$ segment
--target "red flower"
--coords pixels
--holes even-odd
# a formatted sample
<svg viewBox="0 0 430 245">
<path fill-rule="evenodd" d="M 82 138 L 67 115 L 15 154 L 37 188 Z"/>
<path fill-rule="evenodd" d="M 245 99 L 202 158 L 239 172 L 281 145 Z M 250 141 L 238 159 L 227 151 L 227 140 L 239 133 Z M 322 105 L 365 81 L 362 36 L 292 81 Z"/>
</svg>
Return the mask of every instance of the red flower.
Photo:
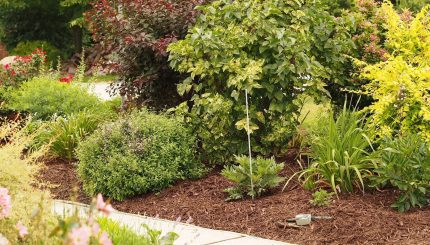
<svg viewBox="0 0 430 245">
<path fill-rule="evenodd" d="M 64 77 L 60 78 L 60 82 L 64 83 L 68 83 L 68 84 L 72 82 L 73 78 L 73 76 L 74 75 L 70 74 L 66 77 Z"/>
<path fill-rule="evenodd" d="M 3 66 L 5 67 L 4 68 L 7 70 L 11 67 L 9 66 L 11 65 L 7 64 Z"/>
</svg>

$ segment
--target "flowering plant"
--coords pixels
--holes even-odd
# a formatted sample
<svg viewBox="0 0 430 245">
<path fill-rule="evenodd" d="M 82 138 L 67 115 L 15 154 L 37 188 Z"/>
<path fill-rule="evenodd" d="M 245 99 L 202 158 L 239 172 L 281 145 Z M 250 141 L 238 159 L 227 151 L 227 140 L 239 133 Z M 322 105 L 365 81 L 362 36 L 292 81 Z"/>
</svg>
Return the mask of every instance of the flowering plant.
<svg viewBox="0 0 430 245">
<path fill-rule="evenodd" d="M 46 63 L 46 53 L 40 49 L 37 49 L 31 54 L 27 56 L 16 56 L 13 62 L 0 67 L 0 85 L 11 86 L 16 86 L 25 81 L 36 76 L 42 72 Z"/>
<path fill-rule="evenodd" d="M 59 81 L 62 83 L 68 83 L 68 84 L 72 82 L 74 77 L 72 74 L 67 75 L 69 76 L 61 77 Z"/>
</svg>

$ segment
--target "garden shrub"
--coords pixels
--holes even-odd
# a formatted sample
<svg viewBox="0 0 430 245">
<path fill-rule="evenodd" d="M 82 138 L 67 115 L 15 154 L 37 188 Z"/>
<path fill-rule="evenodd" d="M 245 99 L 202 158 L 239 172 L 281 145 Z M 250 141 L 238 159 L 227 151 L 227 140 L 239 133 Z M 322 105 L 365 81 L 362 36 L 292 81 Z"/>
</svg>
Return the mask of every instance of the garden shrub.
<svg viewBox="0 0 430 245">
<path fill-rule="evenodd" d="M 51 63 L 56 64 L 58 60 L 59 57 L 63 59 L 65 55 L 57 48 L 50 43 L 46 41 L 43 41 L 38 40 L 34 41 L 23 41 L 17 44 L 17 46 L 11 51 L 11 55 L 25 56 L 30 55 L 31 55 L 34 50 L 39 49 L 46 53 L 46 56 L 48 64 Z"/>
<path fill-rule="evenodd" d="M 195 157 L 196 147 L 195 140 L 190 131 L 175 119 L 151 113 L 145 111 L 137 112 L 111 123 L 104 125 L 84 141 L 79 144 L 77 154 L 79 160 L 78 173 L 83 182 L 85 191 L 90 194 L 101 193 L 114 199 L 118 200 L 144 193 L 162 190 L 178 180 L 188 178 L 195 178 L 201 176 L 203 172 L 203 167 Z"/>
<path fill-rule="evenodd" d="M 23 82 L 33 78 L 37 76 L 43 72 L 46 64 L 46 53 L 40 49 L 36 49 L 30 54 L 26 56 L 17 56 L 11 64 L 7 64 L 0 68 L 0 86 L 5 87 L 14 86 L 14 87 L 18 86 Z"/>
<path fill-rule="evenodd" d="M 421 207 L 429 202 L 430 194 L 430 151 L 428 145 L 417 135 L 406 135 L 395 139 L 385 138 L 378 152 L 381 161 L 380 166 L 374 171 L 378 174 L 373 177 L 375 185 L 381 187 L 392 186 L 399 189 L 402 193 L 392 206 L 402 212 L 417 206 Z"/>
<path fill-rule="evenodd" d="M 51 214 L 51 199 L 48 192 L 39 189 L 39 183 L 37 183 L 35 177 L 41 166 L 35 162 L 43 153 L 43 149 L 28 155 L 23 155 L 23 151 L 34 136 L 25 134 L 20 129 L 20 125 L 14 124 L 5 124 L 0 127 L 0 139 L 3 142 L 0 147 L 0 188 L 7 189 L 11 204 L 9 212 L 5 212 L 2 208 L 4 204 L 4 190 L 0 195 L 0 239 L 3 235 L 11 244 L 40 244 L 41 240 L 48 244 L 58 244 L 58 239 L 54 237 L 49 237 L 50 231 L 54 229 L 56 221 L 55 217 Z M 19 222 L 23 225 L 27 227 L 29 234 L 22 238 L 19 237 L 16 226 Z M 5 213 L 7 217 L 4 217 Z"/>
<path fill-rule="evenodd" d="M 322 187 L 330 187 L 336 194 L 340 192 L 353 192 L 356 186 L 364 191 L 364 178 L 372 174 L 371 170 L 376 167 L 376 163 L 368 152 L 372 149 L 372 145 L 365 133 L 364 117 L 360 116 L 356 111 L 349 111 L 345 105 L 340 114 L 335 118 L 332 112 L 328 119 L 321 120 L 319 124 L 319 129 L 311 134 L 309 142 L 311 151 L 310 156 L 312 160 L 310 166 L 299 173 L 299 179 L 303 178 L 305 187 L 307 188 Z"/>
<path fill-rule="evenodd" d="M 394 10 L 392 5 L 385 2 L 382 6 L 382 10 L 385 16 L 387 29 L 386 38 L 386 45 L 390 52 L 388 60 L 374 64 L 365 64 L 361 74 L 363 78 L 371 80 L 370 84 L 365 85 L 362 91 L 363 93 L 372 97 L 374 101 L 367 109 L 372 114 L 370 122 L 378 136 L 387 136 L 407 134 L 418 134 L 429 143 L 430 141 L 430 95 L 429 91 L 430 83 L 430 44 L 429 13 L 429 6 L 425 7 L 416 17 L 410 20 L 402 20 L 401 16 Z"/>
<path fill-rule="evenodd" d="M 327 88 L 329 90 L 332 102 L 336 107 L 336 109 L 342 110 L 344 102 L 346 96 L 350 97 L 355 93 L 351 91 L 360 89 L 361 86 L 366 84 L 370 81 L 359 76 L 359 70 L 353 61 L 354 59 L 366 62 L 370 64 L 374 64 L 387 59 L 387 51 L 384 45 L 385 39 L 386 28 L 384 27 L 385 23 L 385 19 L 381 10 L 381 3 L 375 0 L 355 0 L 348 11 L 344 11 L 341 16 L 348 24 L 349 29 L 348 31 L 351 35 L 354 46 L 348 54 L 350 58 L 348 63 L 345 67 L 342 78 L 337 83 L 331 82 Z M 372 101 L 372 97 L 362 95 L 358 107 L 362 108 L 369 105 Z"/>
<path fill-rule="evenodd" d="M 102 103 L 96 96 L 89 93 L 87 89 L 78 85 L 63 83 L 50 76 L 43 76 L 34 78 L 15 89 L 10 90 L 6 95 L 7 102 L 6 107 L 19 111 L 25 111 L 33 114 L 33 118 L 46 120 L 50 119 L 53 115 L 64 116 L 72 113 L 76 113 L 85 109 L 94 110 L 98 110 L 102 107 Z"/>
<path fill-rule="evenodd" d="M 191 102 L 181 104 L 177 110 L 178 114 L 184 115 L 186 122 L 194 126 L 194 130 L 202 142 L 202 150 L 212 162 L 229 162 L 234 154 L 244 154 L 246 150 L 245 114 L 245 89 L 249 92 L 251 126 L 254 151 L 263 154 L 275 154 L 283 152 L 298 123 L 299 109 L 298 96 L 302 94 L 317 97 L 327 92 L 324 88 L 328 80 L 335 81 L 341 78 L 341 71 L 347 58 L 342 55 L 352 44 L 342 20 L 330 15 L 319 1 L 278 1 L 274 0 L 262 1 L 256 0 L 248 1 L 240 0 L 236 1 L 222 0 L 197 8 L 202 12 L 195 26 L 191 29 L 185 39 L 169 45 L 170 63 L 176 70 L 190 75 L 178 87 L 178 93 L 191 97 Z"/>
<path fill-rule="evenodd" d="M 222 175 L 237 185 L 225 190 L 229 196 L 226 200 L 234 200 L 241 199 L 247 196 L 254 198 L 258 197 L 269 190 L 278 186 L 284 179 L 284 178 L 277 175 L 284 169 L 284 163 L 277 164 L 274 158 L 268 159 L 262 158 L 260 156 L 252 160 L 252 174 L 251 172 L 249 158 L 246 156 L 240 156 L 235 158 L 238 165 L 227 165 L 222 171 Z M 254 184 L 251 187 L 251 178 Z"/>
<path fill-rule="evenodd" d="M 196 12 L 193 8 L 206 0 L 143 0 L 131 1 L 127 0 L 113 1 L 97 0 L 92 3 L 92 8 L 86 15 L 95 41 L 100 43 L 115 56 L 113 70 L 119 74 L 119 82 L 114 88 L 131 97 L 135 102 L 142 103 L 155 108 L 163 108 L 177 105 L 180 99 L 176 91 L 176 84 L 181 80 L 181 76 L 170 68 L 168 64 L 168 54 L 166 50 L 167 45 L 184 37 L 190 24 L 194 22 Z"/>
</svg>

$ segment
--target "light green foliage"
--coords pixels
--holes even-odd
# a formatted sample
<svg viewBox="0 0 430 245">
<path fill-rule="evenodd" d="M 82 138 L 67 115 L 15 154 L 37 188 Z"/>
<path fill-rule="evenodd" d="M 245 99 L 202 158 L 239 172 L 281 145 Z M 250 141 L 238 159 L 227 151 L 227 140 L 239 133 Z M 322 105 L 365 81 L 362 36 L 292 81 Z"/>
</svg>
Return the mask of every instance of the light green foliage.
<svg viewBox="0 0 430 245">
<path fill-rule="evenodd" d="M 41 166 L 35 162 L 43 153 L 43 150 L 27 155 L 22 154 L 26 146 L 31 140 L 33 136 L 25 134 L 19 129 L 21 125 L 13 124 L 3 124 L 0 128 L 0 138 L 2 142 L 8 142 L 0 146 L 0 187 L 8 189 L 12 205 L 10 215 L 6 218 L 0 220 L 0 233 L 8 239 L 11 244 L 39 244 L 43 241 L 47 244 L 58 244 L 57 238 L 49 238 L 49 233 L 53 228 L 55 224 L 55 219 L 51 212 L 51 199 L 48 193 L 37 188 L 40 184 L 35 181 L 35 177 Z M 19 240 L 16 225 L 20 221 L 28 228 L 29 234 L 23 242 Z"/>
<path fill-rule="evenodd" d="M 42 119 L 46 120 L 51 118 L 55 114 L 61 116 L 81 111 L 85 109 L 90 109 L 99 110 L 103 103 L 94 95 L 89 94 L 86 88 L 80 87 L 76 85 L 62 83 L 52 77 L 45 76 L 43 77 L 37 77 L 29 81 L 22 84 L 19 88 L 9 91 L 6 96 L 8 101 L 6 106 L 14 110 L 30 112 L 35 119 Z"/>
<path fill-rule="evenodd" d="M 373 97 L 374 101 L 367 109 L 372 113 L 371 120 L 371 124 L 378 136 L 387 136 L 407 134 L 418 134 L 429 143 L 430 141 L 430 50 L 429 7 L 424 8 L 416 17 L 408 21 L 403 21 L 391 4 L 385 2 L 382 6 L 382 10 L 386 19 L 386 26 L 388 30 L 386 34 L 386 45 L 391 54 L 386 62 L 382 62 L 372 65 L 366 64 L 361 74 L 363 78 L 373 81 L 363 88 L 364 93 Z"/>
<path fill-rule="evenodd" d="M 117 200 L 122 200 L 127 197 L 154 191 L 159 191 L 169 186 L 177 180 L 189 178 L 196 178 L 201 176 L 203 172 L 203 165 L 195 158 L 196 148 L 195 138 L 190 131 L 174 118 L 169 118 L 163 115 L 158 115 L 144 111 L 133 113 L 112 123 L 104 125 L 79 145 L 77 151 L 77 155 L 79 160 L 78 171 L 84 185 L 84 189 L 91 195 L 101 193 Z"/>
<path fill-rule="evenodd" d="M 284 163 L 278 164 L 275 162 L 274 158 L 266 159 L 259 156 L 252 160 L 252 174 L 250 170 L 249 159 L 247 156 L 240 156 L 235 158 L 238 165 L 227 165 L 222 171 L 222 175 L 237 185 L 225 190 L 229 196 L 226 200 L 235 200 L 243 198 L 247 196 L 255 198 L 260 196 L 272 188 L 276 187 L 285 179 L 277 175 L 284 169 Z M 251 178 L 253 182 L 253 189 L 251 185 Z"/>
<path fill-rule="evenodd" d="M 197 22 L 185 39 L 169 45 L 171 66 L 177 70 L 190 75 L 178 88 L 180 94 L 192 93 L 193 106 L 190 114 L 186 104 L 182 104 L 176 111 L 186 117 L 186 122 L 195 126 L 195 132 L 202 140 L 203 150 L 213 162 L 228 162 L 234 154 L 242 154 L 246 152 L 245 114 L 245 105 L 244 90 L 247 89 L 250 95 L 250 107 L 251 127 L 254 150 L 259 153 L 278 153 L 286 150 L 285 147 L 292 135 L 297 123 L 299 104 L 296 97 L 300 94 L 306 94 L 314 98 L 326 92 L 324 88 L 327 80 L 335 81 L 341 77 L 339 73 L 347 59 L 342 55 L 351 43 L 342 21 L 330 15 L 318 1 L 288 0 L 284 1 L 270 0 L 264 1 L 258 0 L 238 1 L 222 0 L 199 8 L 202 12 Z"/>
<path fill-rule="evenodd" d="M 173 232 L 169 232 L 163 236 L 161 236 L 161 231 L 155 230 L 144 224 L 143 226 L 146 231 L 146 235 L 139 235 L 134 232 L 126 226 L 114 221 L 107 218 L 99 218 L 98 221 L 100 225 L 101 229 L 107 232 L 114 245 L 132 244 L 133 245 L 173 245 L 175 240 L 180 236 Z"/>
<path fill-rule="evenodd" d="M 311 151 L 310 156 L 313 161 L 308 168 L 304 170 L 299 174 L 299 178 L 303 178 L 305 186 L 309 188 L 313 188 L 320 185 L 331 188 L 335 193 L 342 192 L 352 192 L 356 186 L 364 190 L 364 177 L 371 172 L 375 165 L 367 151 L 371 148 L 370 142 L 365 134 L 363 118 L 357 112 L 353 111 L 349 111 L 345 105 L 343 109 L 336 119 L 332 113 L 328 119 L 321 120 L 319 124 L 320 126 L 319 130 L 314 132 L 309 141 Z"/>
<path fill-rule="evenodd" d="M 320 207 L 327 206 L 331 203 L 332 198 L 335 193 L 331 192 L 327 192 L 327 191 L 323 189 L 319 189 L 321 190 L 317 191 L 312 194 L 312 200 L 310 200 L 310 202 L 312 205 Z"/>
<path fill-rule="evenodd" d="M 26 56 L 32 54 L 32 52 L 38 48 L 46 52 L 47 64 L 54 63 L 56 64 L 58 60 L 58 56 L 64 58 L 64 54 L 60 52 L 60 50 L 48 42 L 46 41 L 42 41 L 38 40 L 40 41 L 23 41 L 17 44 L 17 46 L 11 51 L 11 55 L 15 55 Z"/>
<path fill-rule="evenodd" d="M 377 186 L 394 186 L 403 192 L 392 206 L 402 212 L 417 206 L 421 207 L 429 202 L 430 192 L 430 153 L 428 145 L 417 135 L 410 135 L 392 139 L 386 138 L 380 147 L 379 153 L 381 164 L 376 170 L 377 175 L 373 179 Z"/>
</svg>

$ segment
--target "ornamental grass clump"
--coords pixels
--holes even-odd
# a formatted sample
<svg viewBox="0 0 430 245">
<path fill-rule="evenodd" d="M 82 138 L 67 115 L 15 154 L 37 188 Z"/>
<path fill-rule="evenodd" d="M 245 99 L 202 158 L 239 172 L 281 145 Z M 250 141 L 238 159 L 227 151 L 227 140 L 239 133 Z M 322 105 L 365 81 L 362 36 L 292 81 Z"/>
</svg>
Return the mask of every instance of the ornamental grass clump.
<svg viewBox="0 0 430 245">
<path fill-rule="evenodd" d="M 372 170 L 376 167 L 376 162 L 371 156 L 372 146 L 370 140 L 366 135 L 364 117 L 360 115 L 355 111 L 348 111 L 346 104 L 336 119 L 332 112 L 328 119 L 321 120 L 319 129 L 313 133 L 309 142 L 311 151 L 310 156 L 312 160 L 309 167 L 298 173 L 299 179 L 303 180 L 305 187 L 309 188 L 320 187 L 329 187 L 337 194 L 340 192 L 345 193 L 352 192 L 357 188 L 364 190 L 366 177 L 372 174 Z"/>
<path fill-rule="evenodd" d="M 146 111 L 136 112 L 110 123 L 103 125 L 84 141 L 79 144 L 77 154 L 79 160 L 78 173 L 83 182 L 84 190 L 91 195 L 101 193 L 114 199 L 119 200 L 144 193 L 160 191 L 178 180 L 201 177 L 205 169 L 196 157 L 196 139 L 190 130 L 177 120 L 164 115 L 159 115 Z"/>
</svg>

